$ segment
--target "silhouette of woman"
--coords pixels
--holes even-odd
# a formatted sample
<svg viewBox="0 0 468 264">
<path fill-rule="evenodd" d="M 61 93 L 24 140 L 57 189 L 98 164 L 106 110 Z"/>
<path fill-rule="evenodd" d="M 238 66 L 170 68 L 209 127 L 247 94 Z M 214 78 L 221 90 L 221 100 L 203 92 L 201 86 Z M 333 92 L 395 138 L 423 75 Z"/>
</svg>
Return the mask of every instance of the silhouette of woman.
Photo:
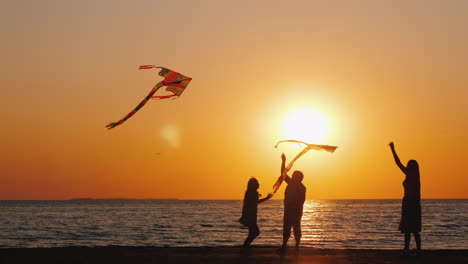
<svg viewBox="0 0 468 264">
<path fill-rule="evenodd" d="M 417 253 L 421 254 L 421 240 L 419 232 L 421 232 L 421 215 L 420 192 L 420 176 L 418 163 L 414 160 L 409 160 L 406 167 L 401 162 L 395 150 L 394 143 L 390 142 L 389 144 L 395 161 L 397 165 L 406 176 L 403 182 L 404 192 L 404 196 L 402 202 L 402 212 L 399 230 L 405 235 L 404 250 L 404 255 L 409 254 L 409 246 L 412 233 L 414 236 L 417 247 Z"/>
<path fill-rule="evenodd" d="M 243 246 L 244 248 L 249 247 L 252 242 L 260 233 L 257 223 L 257 205 L 271 198 L 273 194 L 268 194 L 266 198 L 260 199 L 258 198 L 261 196 L 257 191 L 259 184 L 256 178 L 252 177 L 248 182 L 247 189 L 245 193 L 242 211 L 242 215 L 239 221 L 243 225 L 248 227 L 249 232 L 247 237 L 244 242 Z"/>
</svg>

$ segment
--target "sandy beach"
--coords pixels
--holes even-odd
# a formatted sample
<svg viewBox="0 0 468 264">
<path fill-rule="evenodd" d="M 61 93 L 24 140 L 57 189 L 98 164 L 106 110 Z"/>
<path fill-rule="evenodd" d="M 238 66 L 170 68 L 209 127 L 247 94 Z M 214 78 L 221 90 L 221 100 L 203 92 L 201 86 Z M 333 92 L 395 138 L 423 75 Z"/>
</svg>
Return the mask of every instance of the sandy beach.
<svg viewBox="0 0 468 264">
<path fill-rule="evenodd" d="M 416 256 L 402 257 L 400 250 L 356 250 L 302 248 L 298 251 L 291 248 L 284 254 L 276 254 L 276 248 L 266 247 L 254 247 L 245 253 L 241 253 L 240 249 L 235 247 L 117 247 L 68 247 L 64 248 L 0 248 L 0 262 L 4 264 L 17 263 L 84 263 L 88 264 L 95 263 L 131 263 L 135 264 L 142 263 L 224 263 L 294 263 L 317 264 L 374 263 L 378 264 L 389 263 L 468 263 L 468 250 L 432 250 L 424 251 L 422 256 Z"/>
</svg>

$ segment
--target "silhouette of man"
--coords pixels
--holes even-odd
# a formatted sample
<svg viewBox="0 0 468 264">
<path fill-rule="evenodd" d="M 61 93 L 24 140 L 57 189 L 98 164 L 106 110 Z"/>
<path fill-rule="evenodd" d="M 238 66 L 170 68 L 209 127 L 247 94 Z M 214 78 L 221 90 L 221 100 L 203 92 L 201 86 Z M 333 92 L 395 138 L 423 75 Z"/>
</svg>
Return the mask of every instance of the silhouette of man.
<svg viewBox="0 0 468 264">
<path fill-rule="evenodd" d="M 285 173 L 284 179 L 287 184 L 284 195 L 284 208 L 283 231 L 283 242 L 280 250 L 286 250 L 288 240 L 291 234 L 291 228 L 293 228 L 295 240 L 295 247 L 298 248 L 300 244 L 301 234 L 301 220 L 303 212 L 303 205 L 305 201 L 306 191 L 306 187 L 302 183 L 304 175 L 301 171 L 294 171 L 294 172 L 291 178 Z M 285 166 L 286 158 L 283 153 L 281 157 L 282 159 L 281 172 L 283 173 Z"/>
</svg>

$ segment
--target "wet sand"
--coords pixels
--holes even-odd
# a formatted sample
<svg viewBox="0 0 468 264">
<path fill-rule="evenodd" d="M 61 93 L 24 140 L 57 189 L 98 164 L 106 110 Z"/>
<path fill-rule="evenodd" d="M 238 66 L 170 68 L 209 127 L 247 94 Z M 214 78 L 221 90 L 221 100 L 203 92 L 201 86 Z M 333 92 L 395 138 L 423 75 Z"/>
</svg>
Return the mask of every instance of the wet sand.
<svg viewBox="0 0 468 264">
<path fill-rule="evenodd" d="M 277 254 L 276 248 L 266 247 L 254 247 L 245 252 L 235 247 L 65 247 L 63 248 L 0 248 L 0 263 L 4 264 L 17 263 L 67 263 L 71 264 L 116 263 L 130 263 L 134 264 L 145 263 L 172 263 L 176 264 L 197 263 L 219 263 L 223 264 L 236 263 L 263 263 L 267 264 L 284 263 L 324 264 L 365 263 L 385 264 L 394 263 L 468 263 L 468 250 L 424 250 L 422 256 L 416 256 L 402 257 L 400 250 L 350 250 L 302 248 L 298 251 L 289 247 L 285 254 Z"/>
</svg>

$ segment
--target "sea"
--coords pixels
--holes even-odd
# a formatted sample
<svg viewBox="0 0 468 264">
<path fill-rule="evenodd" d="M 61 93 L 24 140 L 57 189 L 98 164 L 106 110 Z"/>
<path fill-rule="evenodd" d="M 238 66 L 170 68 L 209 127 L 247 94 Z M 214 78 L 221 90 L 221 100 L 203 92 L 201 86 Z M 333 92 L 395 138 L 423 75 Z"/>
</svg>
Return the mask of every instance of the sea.
<svg viewBox="0 0 468 264">
<path fill-rule="evenodd" d="M 238 220 L 241 214 L 242 202 L 233 200 L 85 200 L 34 201 L 0 201 L 0 247 L 8 248 L 55 247 L 82 246 L 86 247 L 107 246 L 203 247 L 212 247 L 241 246 L 249 230 L 239 224 Z M 403 235 L 398 230 L 401 211 L 401 200 L 307 200 L 304 206 L 304 213 L 302 219 L 302 246 L 327 249 L 401 249 L 403 245 Z M 422 204 L 422 249 L 468 249 L 468 199 L 423 199 Z M 258 212 L 259 237 L 253 242 L 252 246 L 280 246 L 282 238 L 283 203 L 279 200 L 270 200 L 259 205 Z M 290 245 L 294 244 L 294 238 L 290 237 Z M 414 248 L 414 239 L 410 243 Z"/>
</svg>

